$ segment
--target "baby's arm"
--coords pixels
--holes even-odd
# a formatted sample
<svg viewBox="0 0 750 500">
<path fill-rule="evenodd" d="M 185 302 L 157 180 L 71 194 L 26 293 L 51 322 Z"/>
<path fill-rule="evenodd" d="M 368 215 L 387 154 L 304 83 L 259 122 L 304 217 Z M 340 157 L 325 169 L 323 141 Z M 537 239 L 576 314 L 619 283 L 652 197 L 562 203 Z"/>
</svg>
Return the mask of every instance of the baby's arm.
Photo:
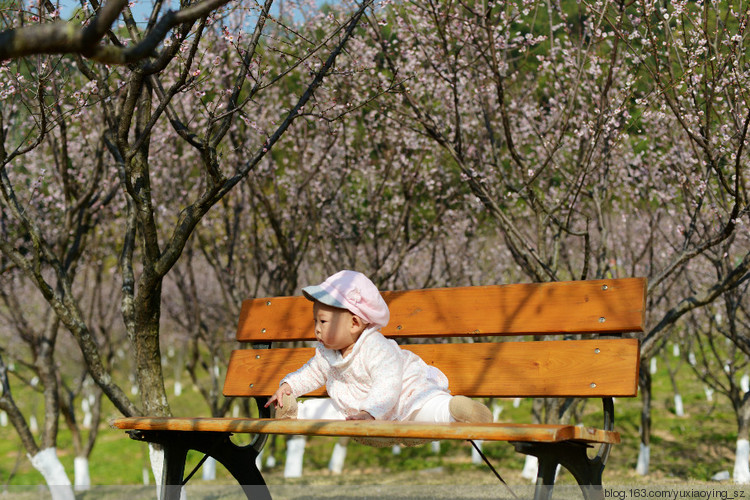
<svg viewBox="0 0 750 500">
<path fill-rule="evenodd" d="M 317 353 L 298 370 L 285 376 L 282 380 L 279 388 L 269 399 L 265 406 L 266 407 L 272 404 L 276 407 L 283 406 L 281 403 L 284 394 L 291 395 L 295 397 L 305 394 L 325 385 L 326 381 L 326 374 Z"/>
<path fill-rule="evenodd" d="M 283 399 L 282 399 L 284 395 L 291 395 L 292 391 L 291 387 L 287 382 L 283 382 L 277 391 L 272 395 L 264 406 L 266 409 L 269 405 L 274 404 L 274 407 L 283 407 Z"/>
</svg>

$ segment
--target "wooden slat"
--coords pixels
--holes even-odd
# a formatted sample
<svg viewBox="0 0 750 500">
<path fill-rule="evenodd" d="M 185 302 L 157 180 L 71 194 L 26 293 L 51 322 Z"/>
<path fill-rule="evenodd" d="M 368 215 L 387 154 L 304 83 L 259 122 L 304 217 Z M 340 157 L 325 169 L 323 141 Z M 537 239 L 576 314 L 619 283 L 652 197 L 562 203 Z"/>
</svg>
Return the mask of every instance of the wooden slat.
<svg viewBox="0 0 750 500">
<path fill-rule="evenodd" d="M 642 278 L 618 279 L 435 289 L 387 292 L 382 293 L 391 310 L 391 321 L 382 333 L 390 337 L 477 336 L 482 335 L 534 335 L 568 333 L 601 333 L 643 331 L 646 280 Z M 305 340 L 314 340 L 312 325 L 312 304 L 302 296 L 254 299 L 243 302 L 237 333 L 237 340 L 255 342 Z"/>
<path fill-rule="evenodd" d="M 208 418 L 133 417 L 117 419 L 112 422 L 112 426 L 123 430 L 128 429 L 166 431 L 190 431 L 300 435 L 379 437 L 392 437 L 406 439 L 456 440 L 475 439 L 501 441 L 557 442 L 571 440 L 595 443 L 620 443 L 620 438 L 617 432 L 587 427 L 568 425 L 540 425 L 495 423 L 491 424 L 433 424 L 409 422 L 367 421 L 299 420 Z"/>
<path fill-rule="evenodd" d="M 558 341 L 407 345 L 403 347 L 416 353 L 428 363 L 441 369 L 449 379 L 452 393 L 474 397 L 570 397 L 635 396 L 637 391 L 639 360 L 639 342 L 635 339 L 598 339 Z M 270 396 L 277 388 L 281 378 L 304 364 L 315 352 L 311 347 L 298 349 L 240 350 L 232 352 L 224 387 L 225 396 Z M 319 390 L 309 395 L 323 395 L 325 391 Z"/>
</svg>

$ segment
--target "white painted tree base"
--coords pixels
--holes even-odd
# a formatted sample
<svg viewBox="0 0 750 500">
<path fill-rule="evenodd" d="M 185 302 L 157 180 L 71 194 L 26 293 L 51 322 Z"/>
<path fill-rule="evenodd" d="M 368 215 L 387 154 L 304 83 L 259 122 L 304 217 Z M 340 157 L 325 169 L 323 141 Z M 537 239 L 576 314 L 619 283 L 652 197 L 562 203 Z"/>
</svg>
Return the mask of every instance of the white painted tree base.
<svg viewBox="0 0 750 500">
<path fill-rule="evenodd" d="M 303 461 L 306 442 L 306 438 L 303 436 L 296 436 L 287 440 L 287 447 L 284 474 L 284 478 L 297 478 L 302 476 L 303 466 Z"/>
<path fill-rule="evenodd" d="M 29 456 L 32 466 L 42 474 L 49 489 L 52 500 L 76 500 L 71 483 L 63 467 L 56 454 L 56 448 L 52 447 L 43 450 L 33 456 Z"/>
<path fill-rule="evenodd" d="M 38 422 L 35 416 L 31 415 L 29 419 L 29 429 L 32 434 L 37 434 L 39 433 L 39 429 Z"/>
<path fill-rule="evenodd" d="M 675 412 L 676 416 L 680 417 L 684 417 L 685 415 L 684 411 L 684 407 L 682 398 L 680 394 L 675 394 L 674 396 L 675 408 Z"/>
<path fill-rule="evenodd" d="M 87 458 L 79 456 L 74 458 L 74 481 L 75 491 L 87 491 L 90 489 L 91 485 L 89 470 L 89 462 Z"/>
<path fill-rule="evenodd" d="M 155 446 L 152 442 L 149 445 L 149 456 L 153 475 L 155 479 L 156 487 L 156 498 L 161 498 L 161 486 L 164 467 L 164 452 L 162 448 Z M 186 500 L 186 489 L 182 488 L 180 492 L 180 500 Z"/>
<path fill-rule="evenodd" d="M 478 465 L 484 463 L 482 458 L 478 451 L 472 446 L 471 449 L 471 456 L 472 464 Z M 480 450 L 482 450 L 483 446 L 482 445 L 483 441 L 479 440 L 474 440 L 475 443 L 479 449 Z"/>
<path fill-rule="evenodd" d="M 342 473 L 345 460 L 347 453 L 347 446 L 340 444 L 342 443 L 337 442 L 334 446 L 333 452 L 329 461 L 328 468 L 332 473 L 337 475 Z"/>
<path fill-rule="evenodd" d="M 650 459 L 650 447 L 645 445 L 641 442 L 640 449 L 636 469 L 636 473 L 640 475 L 644 476 L 648 475 L 649 471 Z"/>
<path fill-rule="evenodd" d="M 704 389 L 704 393 L 708 402 L 712 402 L 713 400 L 714 389 L 711 388 L 705 385 Z"/>
<path fill-rule="evenodd" d="M 532 482 L 536 480 L 538 473 L 538 461 L 537 457 L 530 455 L 526 455 L 523 469 L 521 473 L 522 478 L 527 479 L 532 481 Z"/>
<path fill-rule="evenodd" d="M 212 457 L 209 456 L 203 464 L 201 470 L 202 468 L 202 479 L 208 481 L 212 481 L 216 479 L 216 460 Z"/>
<path fill-rule="evenodd" d="M 736 456 L 733 474 L 733 481 L 738 484 L 750 484 L 750 441 L 743 439 L 738 439 L 736 446 Z"/>
</svg>

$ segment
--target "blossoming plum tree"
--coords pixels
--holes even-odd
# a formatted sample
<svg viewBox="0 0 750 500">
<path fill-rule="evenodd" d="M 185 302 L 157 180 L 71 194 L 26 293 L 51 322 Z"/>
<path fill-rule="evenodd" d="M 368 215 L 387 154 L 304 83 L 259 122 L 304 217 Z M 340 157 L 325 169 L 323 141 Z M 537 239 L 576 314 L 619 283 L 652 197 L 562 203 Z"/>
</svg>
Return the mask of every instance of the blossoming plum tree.
<svg viewBox="0 0 750 500">
<path fill-rule="evenodd" d="M 10 16 L 4 10 L 0 46 L 1 73 L 4 106 L 0 112 L 0 185 L 5 237 L 0 245 L 5 265 L 17 267 L 35 284 L 59 319 L 76 340 L 91 375 L 107 397 L 122 414 L 168 415 L 170 411 L 163 383 L 159 339 L 163 281 L 204 215 L 252 171 L 287 131 L 331 69 L 371 1 L 366 1 L 355 8 L 312 17 L 300 31 L 280 30 L 282 37 L 274 39 L 264 36 L 273 0 L 249 7 L 237 2 L 206 0 L 174 12 L 161 12 L 158 2 L 144 29 L 136 25 L 126 1 L 115 0 L 102 4 L 92 1 L 90 14 L 79 28 L 48 13 L 46 3 L 30 15 L 20 3 Z M 129 400 L 107 364 L 76 299 L 74 271 L 91 231 L 105 222 L 119 231 L 122 317 L 136 368 L 140 405 Z M 257 127 L 263 132 L 248 136 L 242 163 L 224 164 L 229 133 L 243 120 L 251 120 L 262 107 L 260 96 L 289 78 L 299 82 L 288 102 L 265 113 L 273 118 Z M 286 53 L 287 63 L 277 71 L 265 61 L 269 52 Z M 177 186 L 184 195 L 179 199 L 169 198 Z M 221 65 L 229 53 L 233 54 L 232 65 Z M 111 212 L 101 209 L 117 200 Z M 308 2 L 299 2 L 298 8 L 309 9 Z M 224 56 L 214 51 L 223 46 Z M 67 148 L 81 150 L 77 156 Z"/>
<path fill-rule="evenodd" d="M 396 122 L 418 129 L 444 151 L 493 219 L 517 266 L 533 281 L 639 275 L 649 277 L 649 328 L 643 339 L 642 356 L 644 363 L 660 348 L 675 322 L 688 311 L 704 306 L 738 285 L 750 268 L 750 251 L 740 246 L 732 247 L 734 268 L 719 279 L 711 278 L 690 290 L 680 285 L 684 270 L 749 222 L 747 184 L 749 103 L 746 96 L 747 77 L 746 11 L 739 2 L 565 2 L 414 2 L 396 6 L 387 17 L 368 17 L 372 42 L 380 46 L 384 73 L 404 83 L 389 104 Z M 647 454 L 649 384 L 645 378 L 643 444 Z M 567 418 L 563 408 L 576 409 L 555 401 L 547 409 L 547 419 Z"/>
</svg>

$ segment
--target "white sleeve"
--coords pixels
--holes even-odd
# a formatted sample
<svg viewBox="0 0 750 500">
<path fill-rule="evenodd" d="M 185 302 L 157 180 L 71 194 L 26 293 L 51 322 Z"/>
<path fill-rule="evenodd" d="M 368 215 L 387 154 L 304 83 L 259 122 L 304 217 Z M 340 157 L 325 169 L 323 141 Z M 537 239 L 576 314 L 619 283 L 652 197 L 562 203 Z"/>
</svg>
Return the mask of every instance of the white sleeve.
<svg viewBox="0 0 750 500">
<path fill-rule="evenodd" d="M 327 380 L 326 362 L 322 358 L 317 349 L 315 355 L 311 358 L 299 369 L 285 376 L 281 381 L 279 385 L 281 385 L 285 382 L 289 384 L 292 390 L 292 395 L 296 398 L 313 391 L 325 385 Z"/>
</svg>

